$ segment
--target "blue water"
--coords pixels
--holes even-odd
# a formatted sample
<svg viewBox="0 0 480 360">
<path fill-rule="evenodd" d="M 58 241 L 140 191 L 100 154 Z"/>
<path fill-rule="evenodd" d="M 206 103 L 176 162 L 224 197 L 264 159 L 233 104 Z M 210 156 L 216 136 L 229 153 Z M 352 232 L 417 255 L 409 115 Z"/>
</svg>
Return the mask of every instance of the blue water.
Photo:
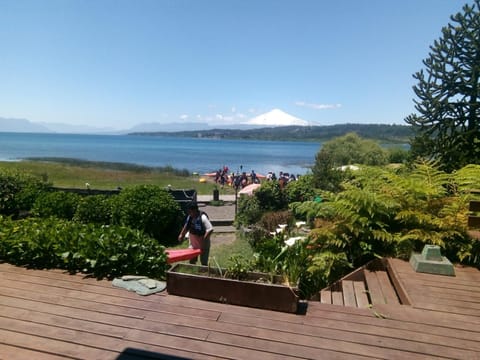
<svg viewBox="0 0 480 360">
<path fill-rule="evenodd" d="M 250 172 L 253 168 L 257 173 L 265 174 L 270 171 L 277 173 L 281 171 L 297 174 L 306 174 L 314 163 L 316 154 L 322 144 L 313 142 L 268 141 L 165 137 L 121 135 L 96 135 L 21 133 L 0 133 L 0 160 L 18 160 L 29 157 L 62 157 L 96 161 L 119 162 L 158 167 L 167 166 L 199 173 L 212 172 L 226 164 L 232 171 L 239 172 L 241 165 L 244 171 Z"/>
</svg>

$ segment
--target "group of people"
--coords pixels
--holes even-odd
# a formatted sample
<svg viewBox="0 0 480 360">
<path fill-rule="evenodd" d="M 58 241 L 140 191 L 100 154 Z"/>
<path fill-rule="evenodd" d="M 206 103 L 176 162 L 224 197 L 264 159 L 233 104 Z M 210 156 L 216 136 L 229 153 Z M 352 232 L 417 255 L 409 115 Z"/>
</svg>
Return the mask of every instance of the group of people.
<svg viewBox="0 0 480 360">
<path fill-rule="evenodd" d="M 248 175 L 246 171 L 241 171 L 236 174 L 233 172 L 229 174 L 229 170 L 228 166 L 224 165 L 224 166 L 216 171 L 214 180 L 217 184 L 221 185 L 222 188 L 226 185 L 234 187 L 237 189 L 240 189 L 252 183 L 260 183 L 260 179 L 253 169 Z"/>
<path fill-rule="evenodd" d="M 278 180 L 284 180 L 287 182 L 292 181 L 296 181 L 297 179 L 300 175 L 295 176 L 294 174 L 285 173 L 281 171 L 280 170 Z M 267 181 L 273 181 L 277 180 L 276 173 L 269 171 L 266 177 Z"/>
<path fill-rule="evenodd" d="M 292 181 L 296 181 L 300 175 L 295 176 L 295 175 L 280 171 L 278 179 L 277 178 L 274 172 L 269 172 L 266 177 L 267 181 L 278 181 L 281 188 L 283 189 L 286 184 Z"/>
<path fill-rule="evenodd" d="M 233 172 L 229 174 L 229 170 L 228 166 L 224 165 L 223 167 L 218 169 L 215 173 L 215 183 L 220 184 L 222 188 L 226 185 L 235 187 L 236 189 L 240 189 L 250 184 L 255 183 L 260 183 L 260 178 L 253 169 L 248 173 L 242 170 L 242 166 L 240 167 L 240 171 L 236 174 Z M 292 174 L 285 172 L 280 171 L 277 179 L 275 172 L 270 171 L 265 177 L 267 181 L 278 181 L 282 189 L 289 181 L 296 181 L 300 175 L 295 176 L 292 172 Z"/>
</svg>

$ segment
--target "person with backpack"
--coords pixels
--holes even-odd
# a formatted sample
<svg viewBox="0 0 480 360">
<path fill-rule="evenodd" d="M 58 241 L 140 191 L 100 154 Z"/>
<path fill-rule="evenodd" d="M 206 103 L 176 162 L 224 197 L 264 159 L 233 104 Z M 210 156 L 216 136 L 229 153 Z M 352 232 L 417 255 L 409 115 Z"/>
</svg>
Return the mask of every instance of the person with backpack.
<svg viewBox="0 0 480 360">
<path fill-rule="evenodd" d="M 210 247 L 210 236 L 213 231 L 213 227 L 206 213 L 199 210 L 198 205 L 196 202 L 189 204 L 187 211 L 188 215 L 186 218 L 184 225 L 178 237 L 179 242 L 182 242 L 188 231 L 190 244 L 190 248 L 201 250 L 200 259 L 201 264 L 206 266 L 208 263 Z M 198 261 L 198 256 L 189 260 L 190 264 L 194 264 Z"/>
</svg>

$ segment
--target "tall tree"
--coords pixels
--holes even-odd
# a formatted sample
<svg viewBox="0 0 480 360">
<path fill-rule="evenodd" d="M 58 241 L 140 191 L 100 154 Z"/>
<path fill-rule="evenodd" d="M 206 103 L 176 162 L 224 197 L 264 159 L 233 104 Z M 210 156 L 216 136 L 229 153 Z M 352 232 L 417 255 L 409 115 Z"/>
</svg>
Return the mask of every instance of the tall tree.
<svg viewBox="0 0 480 360">
<path fill-rule="evenodd" d="M 455 170 L 469 163 L 480 164 L 480 107 L 479 103 L 480 91 L 480 0 L 474 0 L 473 4 L 463 6 L 463 11 L 451 16 L 451 23 L 442 28 L 442 37 L 434 42 L 430 49 L 429 57 L 422 61 L 426 69 L 412 75 L 419 82 L 413 88 L 415 94 L 418 99 L 414 99 L 415 107 L 418 113 L 409 115 L 405 120 L 415 131 L 415 137 L 412 141 L 412 155 L 437 159 L 445 170 Z"/>
</svg>

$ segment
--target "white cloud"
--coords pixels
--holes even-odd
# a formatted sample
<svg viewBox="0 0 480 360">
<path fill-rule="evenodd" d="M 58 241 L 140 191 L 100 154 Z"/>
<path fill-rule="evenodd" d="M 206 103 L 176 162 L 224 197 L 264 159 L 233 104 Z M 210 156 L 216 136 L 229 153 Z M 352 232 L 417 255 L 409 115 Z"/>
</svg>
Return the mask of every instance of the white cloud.
<svg viewBox="0 0 480 360">
<path fill-rule="evenodd" d="M 342 105 L 340 104 L 319 104 L 309 103 L 302 101 L 297 101 L 296 100 L 295 105 L 302 107 L 305 107 L 314 109 L 318 110 L 331 109 L 336 109 L 342 107 Z"/>
<path fill-rule="evenodd" d="M 185 114 L 183 114 L 179 116 L 181 120 L 185 120 L 189 118 L 189 115 Z"/>
<path fill-rule="evenodd" d="M 207 120 L 209 124 L 213 125 L 220 124 L 224 124 L 235 123 L 235 118 L 239 116 L 237 114 L 233 115 L 227 115 L 219 113 L 217 113 L 213 118 L 211 117 L 206 117 L 205 120 Z"/>
<path fill-rule="evenodd" d="M 234 113 L 236 112 L 236 107 L 232 107 L 231 112 Z"/>
</svg>

